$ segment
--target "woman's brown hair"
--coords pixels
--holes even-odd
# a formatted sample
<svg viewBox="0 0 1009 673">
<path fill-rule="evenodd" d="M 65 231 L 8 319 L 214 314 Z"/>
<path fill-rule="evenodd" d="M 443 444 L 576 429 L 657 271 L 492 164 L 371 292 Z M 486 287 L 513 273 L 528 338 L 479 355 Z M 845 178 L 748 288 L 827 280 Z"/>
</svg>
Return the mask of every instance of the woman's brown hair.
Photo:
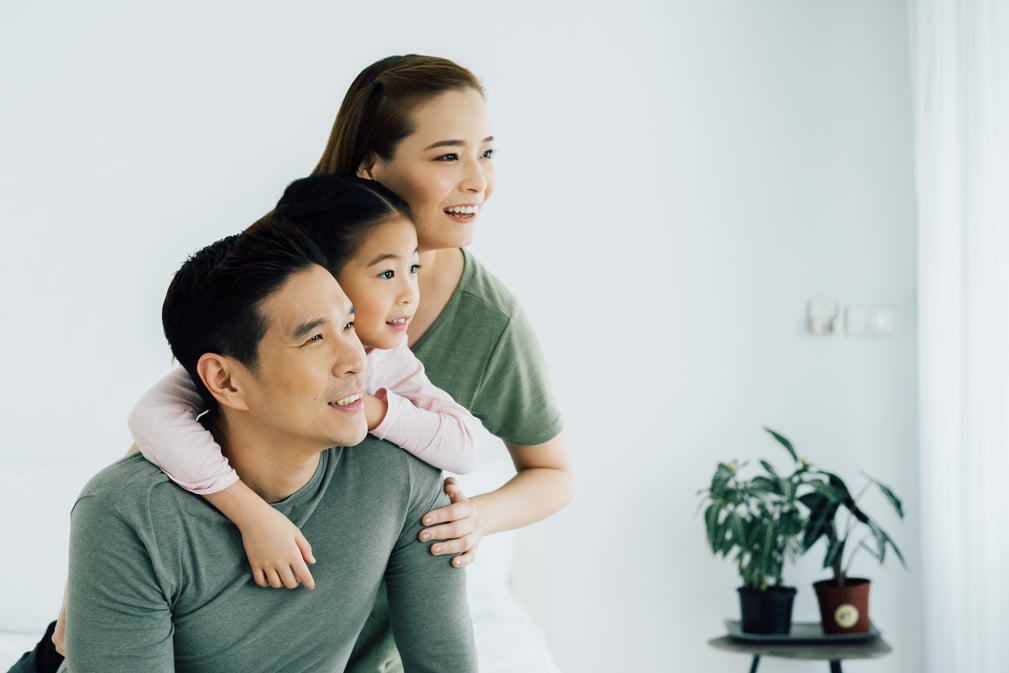
<svg viewBox="0 0 1009 673">
<path fill-rule="evenodd" d="M 352 83 L 337 114 L 326 148 L 313 174 L 335 174 L 350 177 L 356 175 L 359 168 L 371 152 L 386 160 L 392 159 L 398 144 L 414 131 L 413 110 L 419 105 L 447 91 L 472 88 L 483 94 L 483 89 L 478 79 L 468 70 L 445 58 L 412 54 L 387 57 L 365 68 Z"/>
</svg>

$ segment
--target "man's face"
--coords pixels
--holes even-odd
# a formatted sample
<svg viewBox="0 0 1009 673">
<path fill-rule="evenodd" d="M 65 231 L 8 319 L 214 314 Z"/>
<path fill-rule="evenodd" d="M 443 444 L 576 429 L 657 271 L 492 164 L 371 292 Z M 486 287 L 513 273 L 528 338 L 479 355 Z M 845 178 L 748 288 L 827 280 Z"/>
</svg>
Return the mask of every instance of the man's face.
<svg viewBox="0 0 1009 673">
<path fill-rule="evenodd" d="M 269 326 L 258 347 L 258 365 L 254 373 L 246 377 L 245 398 L 249 408 L 249 420 L 256 425 L 256 435 L 289 449 L 317 452 L 332 446 L 354 446 L 364 439 L 367 427 L 362 398 L 365 353 L 353 327 L 354 311 L 352 304 L 331 274 L 320 266 L 314 265 L 291 276 L 284 285 L 261 303 L 259 310 Z"/>
</svg>

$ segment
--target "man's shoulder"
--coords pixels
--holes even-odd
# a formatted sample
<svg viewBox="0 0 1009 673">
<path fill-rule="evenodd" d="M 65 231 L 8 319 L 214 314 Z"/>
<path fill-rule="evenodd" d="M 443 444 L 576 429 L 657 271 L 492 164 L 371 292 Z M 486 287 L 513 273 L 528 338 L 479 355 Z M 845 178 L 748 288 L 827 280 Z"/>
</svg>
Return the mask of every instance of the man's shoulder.
<svg viewBox="0 0 1009 673">
<path fill-rule="evenodd" d="M 114 505 L 125 501 L 149 500 L 156 494 L 173 495 L 179 490 L 159 468 L 148 461 L 138 453 L 133 453 L 107 466 L 94 475 L 82 489 L 79 499 L 90 497 L 102 499 Z"/>
</svg>

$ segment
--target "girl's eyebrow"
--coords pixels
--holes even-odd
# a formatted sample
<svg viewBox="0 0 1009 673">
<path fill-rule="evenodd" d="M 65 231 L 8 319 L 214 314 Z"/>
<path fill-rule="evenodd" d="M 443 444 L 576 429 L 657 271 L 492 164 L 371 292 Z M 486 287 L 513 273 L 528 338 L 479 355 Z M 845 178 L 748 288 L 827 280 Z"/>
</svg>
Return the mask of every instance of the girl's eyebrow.
<svg viewBox="0 0 1009 673">
<path fill-rule="evenodd" d="M 366 266 L 369 267 L 389 259 L 399 259 L 399 256 L 393 253 L 381 253 L 375 257 L 375 258 L 368 262 Z"/>
<path fill-rule="evenodd" d="M 465 145 L 465 141 L 461 140 L 449 139 L 451 140 L 444 140 L 438 141 L 424 148 L 424 151 L 440 147 Z M 483 143 L 493 142 L 494 138 L 493 136 L 489 136 L 480 141 Z"/>
</svg>

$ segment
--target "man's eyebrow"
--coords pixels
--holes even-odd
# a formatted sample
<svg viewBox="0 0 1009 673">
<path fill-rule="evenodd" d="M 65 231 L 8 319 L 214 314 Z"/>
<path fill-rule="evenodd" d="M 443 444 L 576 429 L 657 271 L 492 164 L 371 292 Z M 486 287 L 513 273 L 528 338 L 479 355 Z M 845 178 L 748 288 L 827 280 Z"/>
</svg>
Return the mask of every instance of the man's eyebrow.
<svg viewBox="0 0 1009 673">
<path fill-rule="evenodd" d="M 438 141 L 424 148 L 424 151 L 440 147 L 449 147 L 460 146 L 466 143 L 462 140 L 451 139 L 447 140 Z M 489 136 L 483 139 L 482 143 L 492 142 L 495 138 L 493 136 Z"/>
<path fill-rule="evenodd" d="M 299 338 L 303 337 L 320 326 L 326 324 L 329 320 L 322 317 L 311 319 L 299 324 L 292 333 L 293 338 Z M 347 312 L 348 316 L 353 317 L 356 313 L 356 307 L 351 304 Z"/>
<path fill-rule="evenodd" d="M 300 338 L 305 336 L 310 332 L 314 330 L 321 325 L 327 322 L 324 318 L 318 318 L 306 321 L 298 325 L 293 332 L 293 338 Z"/>
</svg>

